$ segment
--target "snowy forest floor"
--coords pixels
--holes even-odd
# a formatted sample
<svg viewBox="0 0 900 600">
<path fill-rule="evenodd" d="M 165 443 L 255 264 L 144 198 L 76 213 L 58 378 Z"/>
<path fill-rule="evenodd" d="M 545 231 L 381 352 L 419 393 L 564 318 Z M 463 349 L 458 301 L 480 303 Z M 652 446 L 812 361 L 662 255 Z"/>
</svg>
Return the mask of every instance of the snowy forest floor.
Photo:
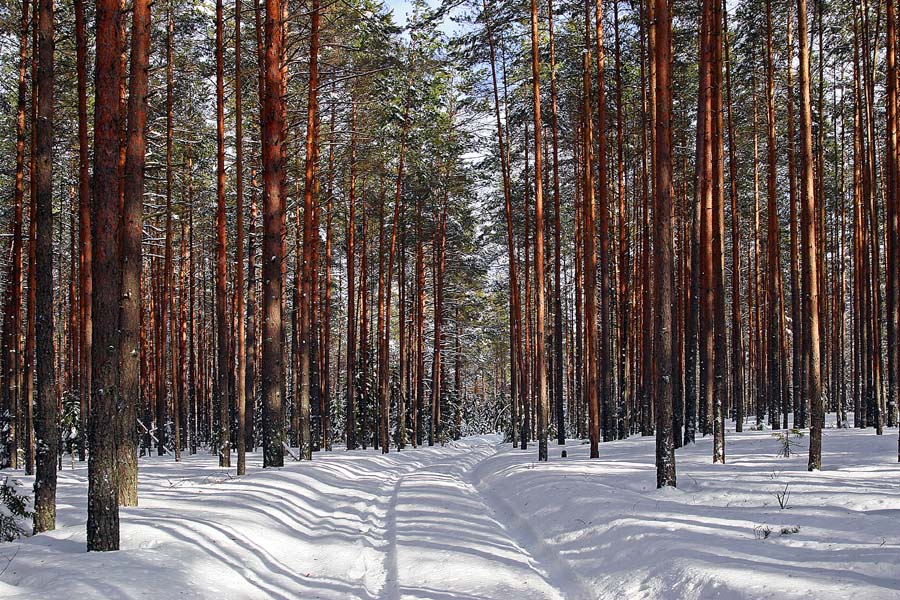
<svg viewBox="0 0 900 600">
<path fill-rule="evenodd" d="M 57 531 L 0 545 L 0 598 L 208 598 L 253 599 L 357 598 L 507 599 L 558 598 L 900 598 L 900 466 L 897 462 L 897 428 L 877 437 L 872 430 L 825 430 L 822 472 L 806 472 L 806 436 L 792 458 L 778 457 L 779 443 L 768 431 L 728 432 L 726 465 L 712 465 L 709 437 L 678 451 L 678 490 L 656 490 L 652 436 L 602 444 L 600 460 L 588 460 L 588 446 L 574 440 L 567 444 L 568 458 L 561 458 L 561 447 L 551 446 L 550 463 L 536 463 L 536 447 L 516 451 L 495 436 L 472 437 L 445 446 L 382 454 L 371 451 L 318 453 L 312 462 L 290 462 L 284 469 L 262 470 L 259 454 L 248 457 L 248 475 L 237 478 L 217 466 L 215 456 L 200 454 L 176 463 L 166 456 L 140 459 L 140 508 L 122 509 L 122 550 L 114 553 L 85 553 L 86 464 L 67 464 L 59 476 Z M 30 491 L 31 478 L 19 476 L 24 491 Z M 788 492 L 783 509 L 777 495 Z"/>
</svg>

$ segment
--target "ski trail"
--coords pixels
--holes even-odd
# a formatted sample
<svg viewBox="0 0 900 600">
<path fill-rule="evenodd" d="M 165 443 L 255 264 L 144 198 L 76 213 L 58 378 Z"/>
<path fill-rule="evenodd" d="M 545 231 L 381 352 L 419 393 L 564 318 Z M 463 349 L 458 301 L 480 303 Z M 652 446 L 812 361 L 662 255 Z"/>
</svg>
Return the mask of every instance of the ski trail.
<svg viewBox="0 0 900 600">
<path fill-rule="evenodd" d="M 385 584 L 379 596 L 392 600 L 418 598 L 475 600 L 497 598 L 561 599 L 571 597 L 550 581 L 541 563 L 509 534 L 506 528 L 492 516 L 492 511 L 476 488 L 465 479 L 464 471 L 496 450 L 489 445 L 458 447 L 445 447 L 441 455 L 430 454 L 415 470 L 400 475 L 396 481 L 385 524 L 387 547 L 385 558 Z"/>
<path fill-rule="evenodd" d="M 385 520 L 384 538 L 386 543 L 384 564 L 385 580 L 380 595 L 384 600 L 398 600 L 400 596 L 399 571 L 397 544 L 397 504 L 403 477 L 402 475 L 394 479 L 390 498 L 387 507 L 387 514 Z"/>
<path fill-rule="evenodd" d="M 597 596 L 557 551 L 551 547 L 515 509 L 511 504 L 475 474 L 477 469 L 468 469 L 466 478 L 491 510 L 495 518 L 520 546 L 529 550 L 531 555 L 546 573 L 549 581 L 569 600 L 590 600 Z M 502 446 L 498 444 L 494 448 L 493 456 L 500 452 Z M 487 457 L 478 462 L 483 462 Z"/>
</svg>

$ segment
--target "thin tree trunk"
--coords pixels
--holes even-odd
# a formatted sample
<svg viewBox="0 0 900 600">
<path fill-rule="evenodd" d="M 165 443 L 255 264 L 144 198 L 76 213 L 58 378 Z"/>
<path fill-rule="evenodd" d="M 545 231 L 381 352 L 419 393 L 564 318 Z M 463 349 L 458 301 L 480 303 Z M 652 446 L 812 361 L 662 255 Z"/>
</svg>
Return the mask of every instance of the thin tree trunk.
<svg viewBox="0 0 900 600">
<path fill-rule="evenodd" d="M 538 454 L 539 461 L 548 461 L 548 439 L 549 411 L 547 389 L 547 371 L 545 345 L 545 299 L 544 262 L 544 215 L 543 211 L 542 126 L 540 98 L 540 62 L 538 38 L 538 21 L 537 0 L 531 0 L 531 29 L 532 85 L 534 107 L 535 189 L 535 277 L 536 299 L 535 354 L 536 362 L 537 424 L 539 449 Z"/>
<path fill-rule="evenodd" d="M 553 211 L 554 230 L 553 234 L 554 252 L 554 300 L 553 350 L 555 375 L 553 379 L 554 385 L 553 395 L 556 412 L 557 444 L 564 445 L 566 436 L 565 424 L 563 384 L 563 327 L 561 273 L 561 238 L 560 205 L 559 151 L 558 110 L 555 41 L 553 33 L 553 0 L 548 0 L 548 18 L 550 53 L 551 87 L 551 118 L 553 161 Z"/>
<path fill-rule="evenodd" d="M 347 240 L 347 274 L 348 288 L 347 311 L 347 368 L 345 425 L 346 445 L 348 450 L 356 449 L 356 328 L 357 324 L 355 303 L 356 299 L 355 272 L 355 243 L 356 165 L 356 107 L 355 100 L 351 91 L 350 140 L 350 177 L 348 201 Z"/>
<path fill-rule="evenodd" d="M 773 429 L 778 428 L 778 412 L 776 408 L 781 404 L 783 383 L 781 379 L 783 361 L 781 333 L 783 329 L 783 298 L 780 244 L 780 227 L 777 209 L 777 170 L 774 67 L 773 54 L 773 34 L 771 0 L 767 0 L 766 5 L 767 40 L 766 61 L 767 148 L 767 216 L 768 220 L 766 277 L 767 285 L 767 324 L 768 330 L 767 355 L 768 403 L 770 407 Z"/>
<path fill-rule="evenodd" d="M 599 193 L 599 242 L 600 280 L 599 289 L 600 305 L 598 341 L 599 345 L 600 413 L 600 424 L 603 441 L 610 441 L 614 436 L 615 421 L 613 408 L 611 346 L 612 336 L 610 314 L 610 291 L 609 220 L 607 174 L 606 100 L 605 89 L 605 59 L 603 25 L 603 0 L 596 0 L 595 31 L 597 78 L 597 120 L 598 124 L 597 137 L 598 141 L 597 154 L 597 186 Z"/>
<path fill-rule="evenodd" d="M 803 331 L 805 326 L 801 318 L 801 286 L 799 261 L 798 204 L 796 180 L 795 145 L 793 71 L 793 0 L 788 0 L 787 19 L 787 34 L 786 45 L 787 49 L 786 68 L 787 92 L 786 96 L 787 110 L 788 163 L 790 238 L 790 275 L 791 297 L 791 315 L 793 331 L 792 342 L 792 389 L 794 418 L 793 423 L 794 427 L 805 427 L 808 401 L 805 396 L 801 376 Z"/>
<path fill-rule="evenodd" d="M 511 186 L 510 181 L 510 170 L 501 114 L 496 70 L 495 51 L 493 33 L 488 7 L 487 0 L 483 3 L 491 60 L 491 69 L 498 142 L 501 164 L 503 186 L 507 241 L 507 257 L 509 265 L 510 309 L 510 372 L 511 432 L 513 447 L 518 446 L 519 432 L 518 400 L 519 396 L 518 384 L 523 368 L 521 342 L 521 304 L 514 246 Z M 417 276 L 421 272 L 422 285 L 419 289 L 419 312 L 421 323 L 419 338 L 424 327 L 424 271 L 423 262 L 420 258 L 421 252 L 421 243 L 417 242 L 417 257 L 416 264 Z M 420 207 L 417 203 L 417 221 L 420 222 Z M 420 354 L 421 360 L 425 358 Z M 418 240 L 421 236 L 417 233 Z"/>
<path fill-rule="evenodd" d="M 584 8 L 585 28 L 585 45 L 582 68 L 583 86 L 583 157 L 584 169 L 582 217 L 583 244 L 584 310 L 585 329 L 583 354 L 585 359 L 583 391 L 589 414 L 589 426 L 590 458 L 599 458 L 599 425 L 598 370 L 596 349 L 598 341 L 596 293 L 596 268 L 595 229 L 594 220 L 596 211 L 593 172 L 593 146 L 590 72 L 591 68 L 590 19 L 590 0 L 585 0 Z"/>
<path fill-rule="evenodd" d="M 7 304 L 3 332 L 4 336 L 3 361 L 4 390 L 2 422 L 7 425 L 7 439 L 0 442 L 5 444 L 6 455 L 0 467 L 18 468 L 18 437 L 21 433 L 16 426 L 20 416 L 22 405 L 22 366 L 21 351 L 23 240 L 23 230 L 25 191 L 25 132 L 26 124 L 28 37 L 30 21 L 29 16 L 30 0 L 22 0 L 18 73 L 16 134 L 16 166 L 12 233 L 13 242 L 7 286 Z M 82 418 L 79 427 L 79 458 L 84 461 L 86 419 Z M 84 35 L 83 8 L 80 1 L 76 3 L 76 21 L 81 15 L 81 21 L 76 22 L 76 34 Z M 30 455 L 25 467 L 30 471 L 32 462 Z M 83 82 L 84 72 L 79 70 L 79 83 Z M 82 391 L 87 380 L 82 378 Z M 83 130 L 79 127 L 79 142 Z M 24 424 L 30 430 L 30 421 Z M 30 445 L 26 451 L 31 454 Z M 83 66 L 83 61 L 77 64 Z"/>
<path fill-rule="evenodd" d="M 217 446 L 220 467 L 230 467 L 231 448 L 230 441 L 230 405 L 231 395 L 229 387 L 230 379 L 227 366 L 229 362 L 229 340 L 230 330 L 227 312 L 226 286 L 227 286 L 226 218 L 225 193 L 226 181 L 224 147 L 225 142 L 224 137 L 224 43 L 223 0 L 216 0 L 216 79 L 217 141 L 217 196 L 216 231 L 216 316 L 217 338 L 217 397 L 216 404 L 219 416 L 219 437 Z"/>
<path fill-rule="evenodd" d="M 310 42 L 308 95 L 305 152 L 305 169 L 303 210 L 303 256 L 300 298 L 299 332 L 300 358 L 299 368 L 300 379 L 299 383 L 300 453 L 301 458 L 312 460 L 312 449 L 310 429 L 310 381 L 312 337 L 311 332 L 313 297 L 313 271 L 315 267 L 313 259 L 314 237 L 319 235 L 313 228 L 314 209 L 313 205 L 316 174 L 316 155 L 319 75 L 318 67 L 320 9 L 318 0 L 312 0 Z"/>
<path fill-rule="evenodd" d="M 810 89 L 809 47 L 807 17 L 807 0 L 797 0 L 798 12 L 800 99 L 801 177 L 801 216 L 802 248 L 806 330 L 805 334 L 807 338 L 805 363 L 807 367 L 807 392 L 811 405 L 811 416 L 808 470 L 815 471 L 821 468 L 822 429 L 824 425 L 824 405 L 822 399 L 819 333 L 819 312 L 818 279 L 816 265 L 816 238 L 814 229 L 815 217 L 815 184 L 813 171 L 812 128 Z"/>
<path fill-rule="evenodd" d="M 235 57 L 235 127 L 236 215 L 235 274 L 234 278 L 236 329 L 235 351 L 237 356 L 235 395 L 235 408 L 237 415 L 236 443 L 237 447 L 237 467 L 236 472 L 238 476 L 246 474 L 246 415 L 247 392 L 246 385 L 247 359 L 245 329 L 244 280 L 243 263 L 244 259 L 243 170 L 242 78 L 241 63 L 241 20 L 242 4 L 241 0 L 235 0 L 235 37 L 234 41 Z"/>
<path fill-rule="evenodd" d="M 731 345 L 732 397 L 736 432 L 742 432 L 745 415 L 744 391 L 744 364 L 743 327 L 741 313 L 741 293 L 740 212 L 738 204 L 738 195 L 736 147 L 736 139 L 733 113 L 731 77 L 730 43 L 727 22 L 727 5 L 723 10 L 726 90 L 727 104 L 730 191 L 732 248 L 732 288 L 731 292 L 732 304 L 732 341 Z"/>
</svg>

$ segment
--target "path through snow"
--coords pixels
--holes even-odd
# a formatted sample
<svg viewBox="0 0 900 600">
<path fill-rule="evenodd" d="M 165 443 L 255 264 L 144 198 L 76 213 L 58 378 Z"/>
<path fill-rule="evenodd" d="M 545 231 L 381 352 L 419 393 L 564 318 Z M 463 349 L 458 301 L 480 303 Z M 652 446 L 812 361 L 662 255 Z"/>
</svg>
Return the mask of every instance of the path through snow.
<svg viewBox="0 0 900 600">
<path fill-rule="evenodd" d="M 66 598 L 160 598 L 299 599 L 316 598 L 552 599 L 627 598 L 900 598 L 900 468 L 896 461 L 896 428 L 879 437 L 869 431 L 829 429 L 825 436 L 824 472 L 806 473 L 804 455 L 778 459 L 776 442 L 767 431 L 728 435 L 728 465 L 711 465 L 709 439 L 678 451 L 679 490 L 655 491 L 652 437 L 602 444 L 600 460 L 589 460 L 585 444 L 570 441 L 566 460 L 553 445 L 549 464 L 534 463 L 535 449 L 514 450 L 494 436 L 470 438 L 444 446 L 380 454 L 374 451 L 319 453 L 311 463 L 293 463 L 276 470 L 251 467 L 249 475 L 237 479 L 218 467 L 211 455 L 188 456 L 180 465 L 167 458 L 140 459 L 140 508 L 122 510 L 122 551 L 85 554 L 86 469 L 76 462 L 60 473 L 58 530 L 0 547 L 0 598 L 52 598 L 65 590 Z M 788 487 L 787 508 L 779 508 L 775 493 Z M 253 454 L 248 464 L 259 465 L 260 457 Z"/>
</svg>

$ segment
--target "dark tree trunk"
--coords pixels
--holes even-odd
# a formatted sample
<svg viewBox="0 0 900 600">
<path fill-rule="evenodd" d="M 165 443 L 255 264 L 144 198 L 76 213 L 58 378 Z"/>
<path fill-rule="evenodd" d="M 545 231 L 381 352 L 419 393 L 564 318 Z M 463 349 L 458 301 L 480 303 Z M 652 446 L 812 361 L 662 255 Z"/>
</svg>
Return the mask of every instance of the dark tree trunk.
<svg viewBox="0 0 900 600">
<path fill-rule="evenodd" d="M 583 157 L 584 169 L 582 216 L 584 297 L 584 375 L 583 392 L 589 415 L 590 458 L 599 458 L 599 414 L 597 349 L 598 339 L 596 295 L 596 265 L 597 261 L 595 245 L 595 199 L 593 169 L 593 148 L 591 90 L 590 77 L 591 68 L 590 19 L 590 0 L 585 0 L 584 8 L 585 16 L 585 47 L 583 55 L 582 75 L 583 79 Z"/>
<path fill-rule="evenodd" d="M 673 385 L 672 370 L 673 356 L 672 313 L 674 258 L 672 200 L 673 195 L 671 146 L 672 132 L 671 67 L 670 52 L 671 18 L 669 14 L 667 0 L 654 0 L 656 4 L 656 50 L 653 59 L 656 64 L 656 93 L 655 186 L 656 195 L 655 210 L 655 237 L 656 325 L 655 359 L 656 363 L 655 408 L 657 487 L 676 486 L 676 473 L 672 419 L 672 401 Z"/>
<path fill-rule="evenodd" d="M 263 287 L 263 350 L 262 363 L 264 467 L 283 467 L 284 426 L 282 416 L 282 395 L 284 376 L 284 358 L 282 312 L 283 280 L 282 269 L 283 253 L 282 234 L 284 227 L 284 209 L 282 201 L 284 169 L 283 159 L 284 119 L 284 76 L 281 68 L 283 45 L 282 0 L 266 0 L 266 15 L 265 96 L 263 104 L 263 170 L 264 192 Z"/>
<path fill-rule="evenodd" d="M 38 96 L 36 131 L 36 156 L 34 173 L 36 197 L 36 244 L 35 255 L 37 268 L 35 318 L 37 392 L 35 421 L 35 464 L 34 533 L 55 529 L 56 513 L 56 474 L 59 439 L 54 343 L 53 302 L 53 209 L 52 162 L 54 83 L 54 12 L 52 0 L 39 0 L 36 53 L 38 62 L 37 80 Z"/>
<path fill-rule="evenodd" d="M 119 88 L 121 76 L 120 58 L 122 43 L 120 30 L 121 8 L 118 0 L 99 0 L 96 11 L 97 50 L 96 55 L 96 80 L 94 110 L 94 190 L 91 214 L 94 289 L 92 314 L 94 318 L 92 368 L 91 415 L 89 440 L 87 546 L 89 551 L 117 550 L 119 546 L 119 523 L 116 460 L 117 456 L 117 411 L 122 400 L 119 373 L 119 318 L 121 291 L 119 240 L 120 225 L 118 172 L 120 123 Z"/>
</svg>

